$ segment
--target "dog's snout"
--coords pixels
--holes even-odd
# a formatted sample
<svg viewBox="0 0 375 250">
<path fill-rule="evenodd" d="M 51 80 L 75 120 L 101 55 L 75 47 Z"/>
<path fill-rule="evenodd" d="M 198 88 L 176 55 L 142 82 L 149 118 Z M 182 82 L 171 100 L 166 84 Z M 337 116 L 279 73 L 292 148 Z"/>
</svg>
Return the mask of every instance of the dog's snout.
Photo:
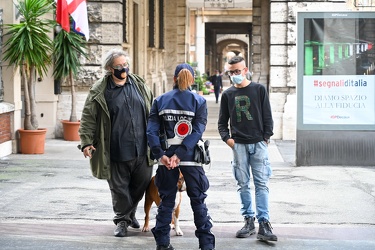
<svg viewBox="0 0 375 250">
<path fill-rule="evenodd" d="M 186 191 L 186 185 L 184 181 L 179 189 L 180 192 Z"/>
</svg>

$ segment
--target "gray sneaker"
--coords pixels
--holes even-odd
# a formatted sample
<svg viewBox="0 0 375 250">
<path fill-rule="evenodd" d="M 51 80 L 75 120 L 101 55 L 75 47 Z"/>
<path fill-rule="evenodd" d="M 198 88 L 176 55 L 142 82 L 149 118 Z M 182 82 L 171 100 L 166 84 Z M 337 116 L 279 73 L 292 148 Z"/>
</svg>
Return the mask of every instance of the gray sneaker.
<svg viewBox="0 0 375 250">
<path fill-rule="evenodd" d="M 116 228 L 114 231 L 114 235 L 117 237 L 125 237 L 127 233 L 127 228 L 128 226 L 126 221 L 121 221 L 117 223 Z"/>
<path fill-rule="evenodd" d="M 245 223 L 245 224 L 241 230 L 237 231 L 236 236 L 238 238 L 245 238 L 250 236 L 251 235 L 255 234 L 255 227 L 254 222 L 255 218 L 253 217 L 247 217 L 244 219 Z"/>
<path fill-rule="evenodd" d="M 272 233 L 272 229 L 273 229 L 269 221 L 265 220 L 267 221 L 263 221 L 259 222 L 259 229 L 257 237 L 257 239 L 265 241 L 276 241 L 278 240 L 277 236 Z"/>
<path fill-rule="evenodd" d="M 166 245 L 157 245 L 157 246 L 156 250 L 175 250 L 175 248 L 170 244 Z"/>
</svg>

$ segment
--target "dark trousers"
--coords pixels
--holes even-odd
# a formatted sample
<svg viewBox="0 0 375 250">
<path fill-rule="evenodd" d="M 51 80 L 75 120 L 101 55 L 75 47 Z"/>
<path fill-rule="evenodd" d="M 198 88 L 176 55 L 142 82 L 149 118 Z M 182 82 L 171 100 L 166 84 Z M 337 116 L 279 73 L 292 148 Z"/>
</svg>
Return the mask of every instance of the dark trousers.
<svg viewBox="0 0 375 250">
<path fill-rule="evenodd" d="M 146 189 L 149 185 L 152 174 L 153 168 L 148 165 L 147 156 L 141 156 L 129 161 L 123 162 L 111 162 L 111 177 L 108 181 L 111 193 L 113 209 L 115 215 L 113 220 L 116 225 L 120 221 L 126 221 L 129 225 L 132 221 L 131 216 L 135 211 L 139 202 L 142 198 Z"/>
<path fill-rule="evenodd" d="M 199 248 L 215 248 L 215 238 L 211 230 L 212 227 L 211 218 L 208 214 L 208 210 L 205 203 L 206 193 L 209 187 L 209 183 L 202 167 L 180 166 L 181 173 L 183 174 L 185 180 L 187 193 L 190 198 L 190 202 L 194 217 L 194 221 L 196 228 L 195 234 L 199 241 Z M 156 174 L 155 183 L 158 188 L 159 194 L 162 200 L 158 208 L 158 213 L 156 217 L 156 224 L 152 231 L 157 245 L 168 245 L 170 242 L 170 227 L 177 189 L 177 184 L 179 176 L 179 169 L 177 168 L 169 170 L 164 166 L 160 165 L 158 168 Z"/>
<path fill-rule="evenodd" d="M 215 86 L 214 91 L 216 102 L 218 102 L 220 93 L 220 89 L 221 91 L 220 87 L 216 88 Z"/>
</svg>

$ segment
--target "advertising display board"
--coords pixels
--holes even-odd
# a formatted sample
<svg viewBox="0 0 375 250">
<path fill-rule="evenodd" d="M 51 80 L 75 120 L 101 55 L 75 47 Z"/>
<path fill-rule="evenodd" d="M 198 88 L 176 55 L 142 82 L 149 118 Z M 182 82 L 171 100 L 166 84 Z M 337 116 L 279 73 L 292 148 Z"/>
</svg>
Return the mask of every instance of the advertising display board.
<svg viewBox="0 0 375 250">
<path fill-rule="evenodd" d="M 309 129 L 348 130 L 354 129 L 375 130 L 375 125 L 375 36 L 375 12 L 317 13 L 298 13 L 298 85 L 299 105 L 298 120 L 300 129 Z"/>
<path fill-rule="evenodd" d="M 296 149 L 296 165 L 363 165 L 370 166 L 375 165 L 375 60 L 375 12 L 365 12 L 354 11 L 350 12 L 297 12 L 297 126 Z"/>
</svg>

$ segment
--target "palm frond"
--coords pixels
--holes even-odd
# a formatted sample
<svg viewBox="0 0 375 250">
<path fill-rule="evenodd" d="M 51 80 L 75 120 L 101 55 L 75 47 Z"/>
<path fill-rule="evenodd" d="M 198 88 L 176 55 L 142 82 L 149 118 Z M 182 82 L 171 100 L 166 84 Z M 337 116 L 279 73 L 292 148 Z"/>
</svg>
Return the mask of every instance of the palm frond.
<svg viewBox="0 0 375 250">
<path fill-rule="evenodd" d="M 4 25 L 6 32 L 4 36 L 9 36 L 9 39 L 4 44 L 5 49 L 4 54 L 4 60 L 9 60 L 10 64 L 18 66 L 25 65 L 30 66 L 34 66 L 38 73 L 42 76 L 47 72 L 48 66 L 51 62 L 50 57 L 52 50 L 52 41 L 49 37 L 48 34 L 51 28 L 51 22 L 45 19 L 43 19 L 46 14 L 51 13 L 53 6 L 51 0 L 24 0 L 17 3 L 16 6 L 21 17 L 21 23 Z"/>
<path fill-rule="evenodd" d="M 65 30 L 61 30 L 55 38 L 54 43 L 54 51 L 53 55 L 54 65 L 54 70 L 53 75 L 57 78 L 62 79 L 70 75 L 70 71 L 76 77 L 78 73 L 81 66 L 80 61 L 81 56 L 87 58 L 87 53 L 85 52 L 86 46 L 86 42 L 81 35 L 77 34 L 73 32 L 66 32 Z"/>
</svg>

